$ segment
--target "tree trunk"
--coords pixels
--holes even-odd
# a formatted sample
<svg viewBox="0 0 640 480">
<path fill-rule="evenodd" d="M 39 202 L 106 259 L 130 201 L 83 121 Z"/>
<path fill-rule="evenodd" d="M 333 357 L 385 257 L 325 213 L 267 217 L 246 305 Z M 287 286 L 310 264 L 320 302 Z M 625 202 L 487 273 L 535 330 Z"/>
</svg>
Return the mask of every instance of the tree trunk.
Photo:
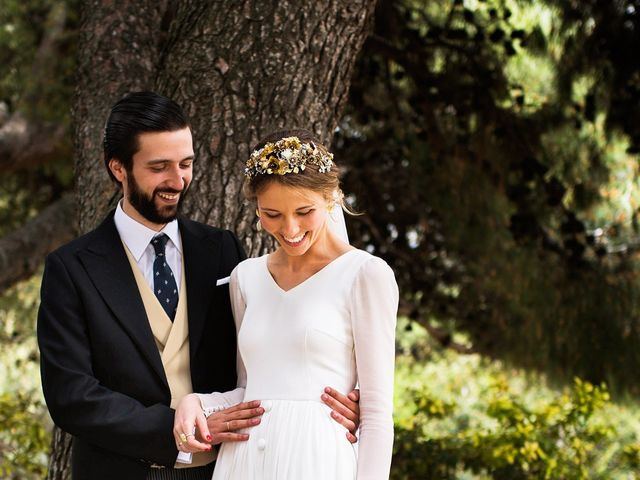
<svg viewBox="0 0 640 480">
<path fill-rule="evenodd" d="M 74 108 L 78 205 L 80 231 L 86 231 L 95 226 L 120 195 L 107 176 L 102 160 L 102 131 L 109 108 L 124 92 L 151 89 L 175 99 L 191 117 L 196 159 L 193 182 L 182 213 L 194 219 L 234 230 L 245 243 L 249 256 L 263 253 L 271 243 L 254 229 L 254 208 L 245 204 L 241 193 L 244 163 L 257 139 L 273 130 L 283 128 L 307 128 L 329 144 L 346 100 L 354 64 L 369 30 L 376 0 L 353 0 L 227 1 L 203 2 L 194 0 L 181 2 L 136 1 L 118 2 L 117 7 L 107 2 L 87 1 L 83 2 L 77 100 Z M 55 436 L 52 457 L 60 468 L 68 459 L 58 451 L 64 447 L 63 436 Z M 68 478 L 61 474 L 54 477 L 51 472 L 49 478 Z"/>
<path fill-rule="evenodd" d="M 229 8 L 222 7 L 221 2 L 206 6 L 197 1 L 182 4 L 170 34 L 172 45 L 158 79 L 158 90 L 169 92 L 188 112 L 191 117 L 195 140 L 196 162 L 193 185 L 185 206 L 185 213 L 194 219 L 236 230 L 245 243 L 249 255 L 256 255 L 264 250 L 265 237 L 254 232 L 255 215 L 253 207 L 244 204 L 241 191 L 244 163 L 259 138 L 276 129 L 297 127 L 308 128 L 329 144 L 347 98 L 349 82 L 356 57 L 364 41 L 375 4 L 371 1 L 318 1 L 236 2 Z"/>
<path fill-rule="evenodd" d="M 72 437 L 56 427 L 54 429 L 52 441 L 52 449 L 49 461 L 49 466 L 47 480 L 71 480 L 71 473 L 70 464 L 72 441 Z"/>
</svg>

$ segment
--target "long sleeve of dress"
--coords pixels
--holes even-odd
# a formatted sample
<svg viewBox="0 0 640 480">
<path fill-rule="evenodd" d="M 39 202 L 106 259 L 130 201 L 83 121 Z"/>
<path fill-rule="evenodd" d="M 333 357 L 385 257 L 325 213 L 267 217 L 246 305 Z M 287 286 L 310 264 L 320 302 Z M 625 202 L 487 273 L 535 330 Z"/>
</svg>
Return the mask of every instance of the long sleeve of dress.
<svg viewBox="0 0 640 480">
<path fill-rule="evenodd" d="M 204 411 L 208 413 L 221 407 L 227 408 L 237 404 L 243 401 L 246 384 L 246 372 L 239 350 L 236 357 L 237 379 L 237 388 L 233 390 L 225 392 L 213 392 L 209 394 L 198 394 Z M 246 308 L 246 304 L 239 286 L 237 268 L 232 271 L 230 278 L 230 297 L 232 310 L 236 327 L 236 335 L 238 334 Z"/>
<path fill-rule="evenodd" d="M 383 260 L 374 257 L 363 264 L 356 276 L 352 296 L 351 310 L 357 372 L 360 389 L 360 409 L 361 415 L 359 449 L 357 476 L 358 480 L 388 479 L 389 475 L 393 442 L 393 419 L 392 415 L 395 354 L 395 330 L 399 295 L 393 272 Z"/>
</svg>

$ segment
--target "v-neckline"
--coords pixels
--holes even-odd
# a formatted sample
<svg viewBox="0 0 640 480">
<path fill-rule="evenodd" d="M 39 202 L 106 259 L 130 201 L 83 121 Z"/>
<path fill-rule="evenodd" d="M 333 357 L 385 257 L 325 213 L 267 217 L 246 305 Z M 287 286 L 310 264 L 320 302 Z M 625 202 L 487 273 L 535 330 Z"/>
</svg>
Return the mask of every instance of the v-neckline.
<svg viewBox="0 0 640 480">
<path fill-rule="evenodd" d="M 332 260 L 325 265 L 319 270 L 287 290 L 283 289 L 277 282 L 268 267 L 268 260 L 269 254 L 264 255 L 264 269 L 271 282 L 280 293 L 287 294 L 299 288 L 313 279 L 326 270 L 332 265 L 342 258 L 346 256 L 350 253 L 359 250 L 354 248 L 343 253 Z"/>
</svg>

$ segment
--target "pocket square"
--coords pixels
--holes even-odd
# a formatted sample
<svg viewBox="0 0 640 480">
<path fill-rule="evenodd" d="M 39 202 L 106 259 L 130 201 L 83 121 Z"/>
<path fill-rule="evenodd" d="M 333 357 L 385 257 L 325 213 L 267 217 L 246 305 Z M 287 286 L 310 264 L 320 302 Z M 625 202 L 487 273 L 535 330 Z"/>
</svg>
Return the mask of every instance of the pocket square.
<svg viewBox="0 0 640 480">
<path fill-rule="evenodd" d="M 230 282 L 230 276 L 228 276 L 217 280 L 216 282 L 216 286 L 227 284 Z"/>
</svg>

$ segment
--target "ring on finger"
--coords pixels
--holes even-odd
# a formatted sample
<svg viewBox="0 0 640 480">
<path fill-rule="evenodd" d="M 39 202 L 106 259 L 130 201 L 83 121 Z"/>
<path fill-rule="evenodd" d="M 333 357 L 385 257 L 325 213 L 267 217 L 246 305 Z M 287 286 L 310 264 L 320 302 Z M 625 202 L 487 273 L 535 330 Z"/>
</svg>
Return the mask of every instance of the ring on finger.
<svg viewBox="0 0 640 480">
<path fill-rule="evenodd" d="M 187 435 L 186 437 L 185 433 L 181 433 L 180 432 L 179 437 L 182 442 L 186 442 L 187 440 Z"/>
<path fill-rule="evenodd" d="M 187 434 L 185 436 L 187 439 L 191 436 L 195 437 L 195 434 L 191 433 Z"/>
</svg>

